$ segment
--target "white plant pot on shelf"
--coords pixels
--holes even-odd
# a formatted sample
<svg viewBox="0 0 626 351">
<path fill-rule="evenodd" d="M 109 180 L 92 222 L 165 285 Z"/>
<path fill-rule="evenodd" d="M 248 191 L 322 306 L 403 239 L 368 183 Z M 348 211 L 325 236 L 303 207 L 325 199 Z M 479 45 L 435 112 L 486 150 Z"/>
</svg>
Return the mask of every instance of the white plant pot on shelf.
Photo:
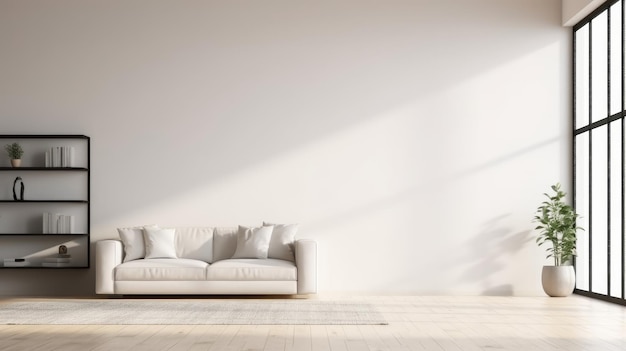
<svg viewBox="0 0 626 351">
<path fill-rule="evenodd" d="M 16 168 L 21 166 L 21 159 L 11 159 L 11 163 L 12 167 Z"/>
<path fill-rule="evenodd" d="M 565 297 L 571 295 L 575 287 L 575 272 L 573 266 L 569 265 L 564 266 L 544 266 L 542 272 L 542 284 L 544 292 L 551 297 Z"/>
</svg>

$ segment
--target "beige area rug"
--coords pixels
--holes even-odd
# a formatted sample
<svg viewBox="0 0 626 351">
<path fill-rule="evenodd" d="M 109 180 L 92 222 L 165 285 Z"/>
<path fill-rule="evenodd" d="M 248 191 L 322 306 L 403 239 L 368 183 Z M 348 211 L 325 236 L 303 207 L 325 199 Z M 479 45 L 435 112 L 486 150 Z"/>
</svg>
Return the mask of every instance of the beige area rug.
<svg viewBox="0 0 626 351">
<path fill-rule="evenodd" d="M 0 301 L 0 324 L 7 325 L 182 325 L 382 325 L 388 324 L 381 313 L 372 304 L 361 302 L 324 301 L 314 300 L 278 300 L 274 299 L 262 300 L 231 299 L 227 300 L 215 299 L 149 299 L 71 300 L 58 299 L 56 300 L 8 300 Z"/>
</svg>

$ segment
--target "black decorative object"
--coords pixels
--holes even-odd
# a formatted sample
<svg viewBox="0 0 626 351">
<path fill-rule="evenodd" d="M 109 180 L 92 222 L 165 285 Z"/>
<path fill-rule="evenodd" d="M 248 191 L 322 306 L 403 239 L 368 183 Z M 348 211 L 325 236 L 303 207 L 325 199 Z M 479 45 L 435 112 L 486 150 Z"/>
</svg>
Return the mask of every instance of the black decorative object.
<svg viewBox="0 0 626 351">
<path fill-rule="evenodd" d="M 13 185 L 13 196 L 14 200 L 19 201 L 23 201 L 24 199 L 25 186 L 21 177 L 16 177 L 16 178 Z M 16 187 L 18 180 L 20 183 L 20 198 L 18 199 L 16 191 Z"/>
</svg>

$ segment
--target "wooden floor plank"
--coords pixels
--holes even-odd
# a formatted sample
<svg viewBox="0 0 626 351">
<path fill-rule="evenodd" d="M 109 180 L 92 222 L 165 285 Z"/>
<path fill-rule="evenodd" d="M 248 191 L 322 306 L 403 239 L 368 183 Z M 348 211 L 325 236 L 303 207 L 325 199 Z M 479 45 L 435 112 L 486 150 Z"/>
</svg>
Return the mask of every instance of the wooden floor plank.
<svg viewBox="0 0 626 351">
<path fill-rule="evenodd" d="M 310 327 L 311 333 L 311 346 L 313 351 L 331 351 L 331 349 L 328 337 L 326 333 L 326 326 L 320 325 L 314 325 Z"/>
<path fill-rule="evenodd" d="M 311 334 L 310 326 L 304 325 L 298 325 L 294 327 L 293 342 L 293 346 L 292 351 L 312 351 Z"/>
<path fill-rule="evenodd" d="M 192 350 L 197 351 L 210 349 L 217 341 L 224 332 L 226 326 L 221 325 L 208 327 L 203 325 L 195 325 L 193 326 L 187 326 L 189 329 L 189 333 L 184 337 L 179 340 L 179 342 L 172 346 L 168 351 L 185 351 Z"/>
<path fill-rule="evenodd" d="M 215 351 L 238 350 L 237 348 L 240 344 L 240 340 L 236 337 L 240 330 L 241 326 L 237 325 L 227 325 L 223 330 L 218 336 L 215 341 L 208 350 Z"/>
<path fill-rule="evenodd" d="M 330 346 L 332 351 L 347 351 L 346 336 L 344 330 L 341 326 L 335 325 L 327 326 L 327 332 Z"/>
<path fill-rule="evenodd" d="M 283 351 L 288 349 L 292 347 L 293 341 L 293 326 L 281 325 L 270 326 L 267 339 L 264 346 L 264 351 Z"/>
</svg>

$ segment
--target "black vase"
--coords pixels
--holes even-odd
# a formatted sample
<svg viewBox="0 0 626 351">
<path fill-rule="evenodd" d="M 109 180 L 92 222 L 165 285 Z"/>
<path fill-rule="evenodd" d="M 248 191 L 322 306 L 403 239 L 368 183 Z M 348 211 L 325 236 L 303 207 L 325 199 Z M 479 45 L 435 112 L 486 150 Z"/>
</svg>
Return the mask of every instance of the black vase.
<svg viewBox="0 0 626 351">
<path fill-rule="evenodd" d="M 15 181 L 14 179 L 13 190 L 13 196 L 14 200 L 19 201 L 23 201 L 24 199 L 25 186 L 21 177 L 16 177 Z M 19 180 L 20 184 L 20 196 L 18 200 L 18 198 L 16 190 L 16 187 Z"/>
</svg>

